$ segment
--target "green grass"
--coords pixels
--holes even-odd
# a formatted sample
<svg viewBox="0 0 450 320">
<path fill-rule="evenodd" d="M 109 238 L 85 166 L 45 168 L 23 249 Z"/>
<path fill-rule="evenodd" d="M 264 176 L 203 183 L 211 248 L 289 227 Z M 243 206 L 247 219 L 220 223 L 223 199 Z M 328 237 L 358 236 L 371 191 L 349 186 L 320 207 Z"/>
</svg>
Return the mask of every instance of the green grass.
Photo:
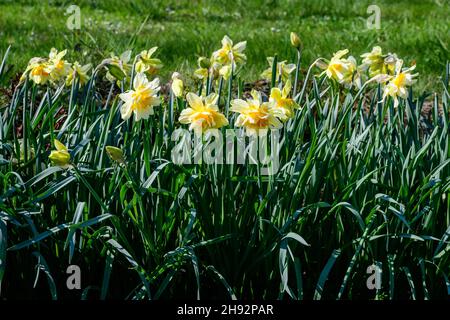
<svg viewBox="0 0 450 320">
<path fill-rule="evenodd" d="M 96 62 L 111 51 L 118 53 L 130 47 L 137 53 L 154 45 L 161 47 L 159 56 L 165 64 L 163 75 L 166 79 L 175 70 L 190 74 L 195 66 L 197 57 L 201 55 L 208 55 L 217 48 L 223 35 L 228 34 L 236 41 L 248 40 L 247 52 L 249 63 L 244 70 L 246 81 L 255 81 L 266 67 L 265 57 L 277 54 L 281 58 L 293 61 L 296 57 L 289 46 L 289 31 L 295 31 L 300 35 L 305 47 L 303 60 L 307 65 L 320 56 L 329 57 L 338 49 L 349 48 L 354 57 L 368 51 L 375 45 L 380 45 L 387 51 L 395 52 L 408 63 L 416 61 L 420 75 L 418 86 L 421 90 L 432 91 L 439 80 L 446 61 L 450 60 L 448 22 L 450 7 L 447 1 L 378 1 L 381 11 L 381 30 L 370 30 L 366 28 L 367 8 L 374 1 L 358 1 L 354 3 L 346 1 L 240 1 L 223 3 L 223 1 L 77 1 L 81 8 L 82 27 L 79 33 L 73 33 L 65 27 L 66 18 L 63 14 L 72 1 L 3 1 L 0 5 L 0 52 L 5 51 L 8 45 L 12 44 L 14 71 L 21 71 L 32 56 L 46 56 L 51 47 L 70 49 L 70 59 L 75 58 L 84 62 Z M 139 30 L 137 36 L 130 45 L 131 38 Z M 149 20 L 139 29 L 147 16 Z"/>
</svg>

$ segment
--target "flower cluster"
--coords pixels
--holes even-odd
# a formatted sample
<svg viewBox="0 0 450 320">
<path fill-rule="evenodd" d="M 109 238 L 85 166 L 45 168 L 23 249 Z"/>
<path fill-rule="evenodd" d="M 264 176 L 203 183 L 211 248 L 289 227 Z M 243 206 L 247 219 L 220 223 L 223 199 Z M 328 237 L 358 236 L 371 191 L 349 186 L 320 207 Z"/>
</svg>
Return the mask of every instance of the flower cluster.
<svg viewBox="0 0 450 320">
<path fill-rule="evenodd" d="M 399 102 L 398 98 L 406 98 L 407 94 L 407 88 L 413 84 L 418 74 L 411 73 L 415 68 L 415 64 L 408 68 L 403 68 L 404 61 L 398 58 L 396 54 L 389 53 L 384 55 L 380 47 L 376 45 L 371 52 L 362 54 L 362 64 L 358 66 L 355 58 L 351 56 L 345 58 L 349 51 L 346 49 L 336 52 L 331 59 L 326 61 L 327 63 L 318 63 L 318 66 L 326 70 L 321 74 L 325 74 L 328 78 L 347 87 L 355 86 L 361 88 L 364 79 L 366 83 L 372 82 L 376 82 L 383 85 L 383 99 L 389 96 L 393 98 L 394 102 L 394 107 L 398 106 Z"/>
</svg>

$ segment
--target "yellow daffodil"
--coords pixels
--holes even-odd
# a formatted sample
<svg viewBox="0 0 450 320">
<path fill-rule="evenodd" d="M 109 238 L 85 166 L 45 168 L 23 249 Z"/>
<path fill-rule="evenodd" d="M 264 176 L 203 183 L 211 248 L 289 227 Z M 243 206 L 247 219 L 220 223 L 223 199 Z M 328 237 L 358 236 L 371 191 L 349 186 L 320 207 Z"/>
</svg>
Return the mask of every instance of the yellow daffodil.
<svg viewBox="0 0 450 320">
<path fill-rule="evenodd" d="M 110 159 L 118 163 L 124 164 L 125 162 L 123 151 L 119 148 L 112 146 L 106 146 L 105 148 Z"/>
<path fill-rule="evenodd" d="M 103 63 L 107 68 L 109 72 L 105 75 L 107 79 L 112 82 L 117 81 L 121 81 L 129 75 L 131 71 L 131 66 L 129 62 L 131 58 L 131 50 L 127 50 L 120 55 L 120 57 L 116 56 L 112 53 L 110 58 L 104 60 Z"/>
<path fill-rule="evenodd" d="M 89 64 L 82 66 L 77 62 L 77 61 L 73 63 L 71 70 L 68 75 L 66 79 L 66 85 L 70 86 L 71 85 L 73 84 L 74 79 L 78 79 L 78 82 L 80 86 L 82 86 L 87 83 L 90 77 L 89 77 L 87 73 L 91 68 L 91 64 Z"/>
<path fill-rule="evenodd" d="M 231 64 L 234 68 L 238 63 L 244 63 L 246 60 L 246 56 L 244 53 L 246 46 L 246 41 L 240 42 L 233 46 L 233 42 L 228 36 L 224 36 L 222 40 L 222 48 L 214 52 L 213 55 L 214 60 L 218 62 L 223 65 L 227 65 Z"/>
<path fill-rule="evenodd" d="M 135 66 L 136 72 L 139 73 L 146 73 L 149 75 L 155 75 L 163 66 L 163 65 L 160 59 L 152 58 L 152 56 L 156 51 L 159 48 L 157 47 L 150 48 L 152 49 L 142 51 L 139 56 L 139 58 Z"/>
<path fill-rule="evenodd" d="M 248 99 L 247 101 L 240 99 L 236 99 L 231 102 L 231 111 L 239 113 L 235 123 L 236 127 L 245 127 L 248 134 L 258 133 L 260 129 L 278 129 L 282 127 L 282 123 L 276 118 L 274 110 L 270 106 L 268 102 L 263 102 L 260 92 L 253 90 L 252 93 L 252 99 Z"/>
<path fill-rule="evenodd" d="M 324 72 L 328 78 L 336 80 L 338 83 L 343 84 L 347 86 L 354 84 L 359 87 L 361 86 L 361 81 L 356 61 L 351 55 L 349 58 L 342 58 L 349 52 L 347 48 L 339 51 L 335 53 L 327 65 L 324 66 L 325 70 Z"/>
<path fill-rule="evenodd" d="M 66 146 L 59 141 L 55 139 L 54 143 L 56 150 L 52 150 L 49 156 L 49 158 L 51 162 L 54 166 L 58 166 L 65 169 L 69 167 L 70 165 L 70 155 Z"/>
<path fill-rule="evenodd" d="M 384 93 L 383 97 L 391 96 L 394 100 L 394 109 L 398 106 L 399 102 L 398 97 L 405 99 L 407 96 L 407 88 L 415 82 L 415 77 L 419 74 L 414 74 L 410 73 L 417 67 L 414 64 L 412 67 L 408 68 L 402 70 L 403 61 L 401 59 L 397 61 L 395 75 L 391 77 L 391 78 L 387 84 L 384 89 Z"/>
<path fill-rule="evenodd" d="M 20 82 L 24 81 L 28 75 L 31 80 L 37 84 L 46 84 L 50 79 L 50 75 L 51 69 L 47 59 L 35 57 L 30 60 L 26 69 L 20 78 Z"/>
<path fill-rule="evenodd" d="M 181 97 L 183 94 L 184 87 L 183 82 L 180 78 L 181 76 L 178 72 L 174 72 L 172 76 L 172 83 L 171 87 L 172 91 L 176 97 Z"/>
<path fill-rule="evenodd" d="M 217 106 L 218 94 L 212 94 L 204 98 L 202 98 L 193 93 L 187 93 L 186 98 L 190 107 L 183 110 L 182 111 L 179 118 L 179 122 L 183 124 L 190 124 L 189 129 L 198 132 L 203 132 L 208 129 L 217 129 L 222 127 L 228 125 L 228 121 L 225 117 L 219 110 Z"/>
<path fill-rule="evenodd" d="M 368 69 L 370 77 L 376 76 L 380 74 L 393 75 L 395 71 L 395 66 L 398 59 L 396 55 L 390 53 L 383 56 L 381 47 L 375 46 L 370 53 L 366 53 L 362 55 L 363 60 L 362 69 Z"/>
<path fill-rule="evenodd" d="M 157 94 L 160 90 L 159 79 L 155 78 L 153 81 L 149 82 L 145 74 L 141 73 L 137 73 L 134 79 L 133 86 L 134 90 L 129 90 L 126 92 L 119 95 L 120 99 L 124 101 L 124 103 L 121 108 L 121 113 L 122 119 L 126 120 L 130 118 L 133 112 L 135 117 L 135 121 L 139 121 L 141 119 L 146 119 L 154 113 L 153 107 L 160 105 L 161 101 Z"/>
<path fill-rule="evenodd" d="M 289 94 L 292 87 L 290 81 L 287 81 L 283 89 L 281 90 L 278 88 L 272 88 L 271 91 L 269 101 L 274 114 L 282 121 L 286 121 L 294 116 L 294 109 L 297 106 L 293 99 L 289 98 Z"/>
<path fill-rule="evenodd" d="M 206 80 L 208 77 L 209 70 L 206 68 L 199 68 L 194 71 L 194 76 L 199 79 L 206 81 Z"/>
<path fill-rule="evenodd" d="M 295 70 L 296 66 L 295 64 L 286 64 L 286 61 L 282 61 L 277 63 L 276 74 L 276 80 L 278 80 L 281 74 L 281 78 L 283 82 L 286 82 L 289 78 L 291 73 Z M 274 57 L 268 57 L 267 60 L 269 63 L 269 68 L 264 71 L 260 76 L 269 81 L 272 79 L 272 73 Z"/>
<path fill-rule="evenodd" d="M 63 59 L 67 52 L 67 50 L 64 50 L 60 52 L 54 48 L 52 48 L 49 54 L 49 58 L 50 76 L 53 81 L 58 81 L 66 77 L 70 71 L 71 67 L 69 63 L 65 60 Z"/>
</svg>

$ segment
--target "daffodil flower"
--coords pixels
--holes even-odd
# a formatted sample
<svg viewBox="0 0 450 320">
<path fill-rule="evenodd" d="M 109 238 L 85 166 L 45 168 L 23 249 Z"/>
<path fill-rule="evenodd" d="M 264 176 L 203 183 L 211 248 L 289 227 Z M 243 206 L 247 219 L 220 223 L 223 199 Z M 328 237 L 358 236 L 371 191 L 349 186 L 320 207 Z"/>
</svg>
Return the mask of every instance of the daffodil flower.
<svg viewBox="0 0 450 320">
<path fill-rule="evenodd" d="M 222 127 L 228 125 L 228 121 L 225 117 L 219 110 L 217 106 L 218 96 L 217 94 L 211 94 L 203 99 L 195 94 L 191 92 L 185 95 L 190 107 L 183 110 L 182 111 L 179 118 L 179 122 L 183 124 L 190 124 L 189 129 L 199 133 L 203 132 L 208 129 L 217 129 Z"/>
<path fill-rule="evenodd" d="M 263 102 L 260 92 L 253 90 L 252 93 L 252 99 L 248 99 L 247 101 L 240 99 L 231 100 L 231 111 L 239 113 L 235 123 L 236 127 L 245 127 L 247 131 L 247 134 L 251 134 L 258 133 L 260 129 L 278 129 L 282 127 L 282 124 L 275 114 L 274 110 L 270 106 L 268 102 Z"/>
<path fill-rule="evenodd" d="M 55 139 L 54 143 L 56 150 L 52 150 L 49 156 L 49 158 L 51 162 L 54 166 L 58 166 L 62 168 L 66 169 L 70 167 L 70 162 L 71 158 L 67 148 L 64 144 L 59 141 Z"/>
<path fill-rule="evenodd" d="M 288 80 L 282 90 L 276 87 L 271 89 L 269 101 L 271 107 L 274 114 L 282 121 L 286 121 L 294 116 L 294 108 L 297 106 L 293 99 L 289 98 L 289 94 L 292 86 L 289 80 Z"/>
<path fill-rule="evenodd" d="M 290 74 L 295 70 L 296 66 L 295 64 L 289 64 L 285 63 L 288 61 L 282 61 L 277 63 L 276 74 L 277 81 L 280 75 L 283 82 L 285 82 L 290 78 Z M 274 57 L 268 57 L 267 60 L 269 64 L 269 68 L 264 71 L 260 76 L 269 81 L 272 79 L 272 73 Z"/>
<path fill-rule="evenodd" d="M 237 63 L 244 63 L 246 60 L 246 56 L 244 53 L 246 46 L 246 41 L 240 42 L 234 45 L 232 40 L 228 36 L 224 36 L 222 40 L 222 48 L 214 52 L 213 55 L 214 60 L 218 62 L 223 65 L 227 65 L 231 64 L 235 68 Z"/>
<path fill-rule="evenodd" d="M 226 80 L 228 80 L 232 74 L 232 66 L 230 65 L 226 65 L 222 67 L 221 67 L 219 71 L 219 74 Z"/>
<path fill-rule="evenodd" d="M 33 57 L 29 62 L 26 69 L 20 78 L 20 82 L 23 82 L 29 74 L 29 77 L 34 83 L 42 85 L 47 83 L 50 79 L 50 75 L 51 69 L 47 59 L 37 57 Z"/>
<path fill-rule="evenodd" d="M 356 61 L 351 55 L 349 58 L 342 58 L 349 53 L 348 49 L 339 50 L 339 51 L 335 53 L 329 62 L 325 67 L 325 71 L 324 72 L 328 78 L 336 80 L 338 83 L 343 84 L 347 86 L 354 84 L 359 87 L 361 87 L 361 81 Z"/>
<path fill-rule="evenodd" d="M 391 77 L 391 78 L 385 87 L 384 92 L 383 99 L 388 96 L 393 97 L 394 101 L 394 108 L 397 108 L 399 103 L 398 97 L 405 99 L 407 96 L 407 88 L 415 82 L 415 77 L 419 74 L 414 74 L 410 73 L 417 67 L 414 64 L 412 67 L 408 68 L 402 70 L 403 62 L 401 59 L 397 61 L 395 75 Z"/>
<path fill-rule="evenodd" d="M 80 86 L 82 86 L 86 84 L 90 77 L 89 77 L 87 73 L 91 68 L 91 64 L 89 64 L 82 66 L 77 62 L 77 61 L 73 63 L 71 70 L 68 75 L 66 79 L 66 85 L 68 86 L 72 85 L 74 80 L 77 79 Z"/>
<path fill-rule="evenodd" d="M 104 60 L 103 63 L 107 68 L 109 72 L 105 75 L 107 79 L 112 82 L 117 81 L 121 81 L 129 75 L 131 71 L 131 66 L 129 62 L 131 58 L 131 50 L 127 50 L 120 55 L 120 57 L 116 56 L 112 53 L 110 58 Z"/>
<path fill-rule="evenodd" d="M 146 73 L 149 75 L 155 75 L 163 66 L 163 65 L 160 59 L 152 58 L 152 56 L 156 51 L 159 48 L 157 47 L 150 48 L 152 49 L 142 51 L 139 56 L 139 58 L 135 66 L 136 72 L 139 73 Z"/>
<path fill-rule="evenodd" d="M 52 48 L 49 54 L 49 62 L 50 78 L 55 82 L 56 82 L 66 77 L 70 71 L 71 67 L 69 63 L 65 60 L 63 59 L 67 52 L 67 50 L 64 50 L 60 52 L 54 48 Z"/>
<path fill-rule="evenodd" d="M 375 46 L 370 53 L 366 53 L 360 56 L 364 59 L 363 60 L 362 69 L 367 70 L 368 68 L 370 77 L 373 77 L 382 74 L 393 75 L 395 71 L 395 66 L 398 59 L 396 55 L 390 53 L 386 55 L 383 55 L 381 47 Z"/>
<path fill-rule="evenodd" d="M 123 120 L 128 120 L 134 112 L 135 120 L 136 121 L 143 119 L 148 119 L 148 117 L 154 113 L 153 106 L 160 106 L 161 100 L 157 95 L 160 89 L 159 83 L 159 79 L 155 78 L 153 81 L 149 82 L 145 74 L 141 73 L 137 73 L 134 79 L 133 86 L 134 90 L 129 90 L 126 92 L 119 95 L 120 99 L 124 101 L 124 104 L 122 105 L 120 111 Z"/>
</svg>

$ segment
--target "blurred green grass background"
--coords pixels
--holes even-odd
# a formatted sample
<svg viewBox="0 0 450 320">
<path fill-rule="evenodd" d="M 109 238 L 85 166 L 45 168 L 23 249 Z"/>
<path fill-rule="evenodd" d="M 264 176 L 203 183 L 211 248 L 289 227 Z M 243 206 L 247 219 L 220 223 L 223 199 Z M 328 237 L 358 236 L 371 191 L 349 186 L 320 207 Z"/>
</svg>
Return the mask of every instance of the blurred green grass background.
<svg viewBox="0 0 450 320">
<path fill-rule="evenodd" d="M 422 90 L 435 91 L 447 60 L 450 60 L 450 35 L 449 30 L 450 0 L 399 1 L 381 0 L 346 1 L 342 0 L 306 0 L 302 1 L 282 0 L 201 1 L 197 0 L 167 1 L 126 0 L 92 1 L 64 1 L 0 0 L 0 53 L 4 53 L 8 46 L 13 45 L 9 61 L 15 72 L 20 72 L 32 56 L 47 56 L 51 47 L 69 49 L 68 60 L 76 59 L 83 63 L 98 64 L 102 58 L 113 52 L 119 54 L 128 48 L 132 48 L 134 54 L 154 46 L 159 46 L 158 56 L 165 64 L 162 77 L 167 79 L 174 70 L 189 74 L 196 66 L 196 59 L 202 55 L 208 55 L 220 46 L 220 40 L 226 33 L 235 41 L 248 40 L 247 50 L 248 62 L 244 70 L 244 77 L 249 81 L 258 79 L 261 72 L 267 67 L 266 56 L 273 56 L 276 52 L 280 59 L 294 61 L 295 53 L 289 42 L 289 31 L 296 31 L 304 43 L 303 68 L 320 56 L 329 57 L 339 49 L 348 48 L 355 57 L 371 49 L 375 45 L 380 45 L 385 51 L 396 52 L 408 65 L 415 60 L 420 75 L 418 87 Z M 81 29 L 75 33 L 66 27 L 66 10 L 72 3 L 81 7 Z M 368 29 L 366 25 L 368 5 L 377 4 L 381 10 L 381 30 Z"/>
</svg>

